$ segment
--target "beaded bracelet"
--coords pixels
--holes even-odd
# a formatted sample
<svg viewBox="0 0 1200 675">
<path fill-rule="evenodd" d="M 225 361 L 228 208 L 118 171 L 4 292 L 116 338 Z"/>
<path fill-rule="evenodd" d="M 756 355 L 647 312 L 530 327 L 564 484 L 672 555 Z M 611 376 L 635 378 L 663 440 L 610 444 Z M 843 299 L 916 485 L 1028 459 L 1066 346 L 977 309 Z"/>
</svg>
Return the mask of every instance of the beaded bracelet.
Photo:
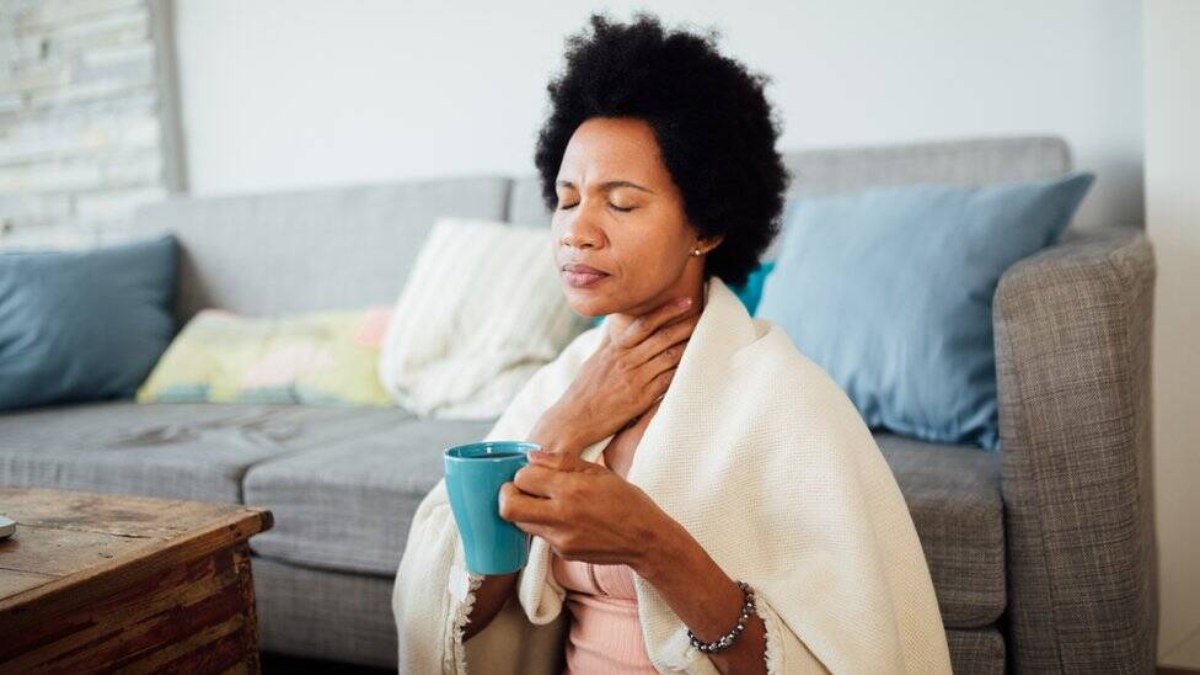
<svg viewBox="0 0 1200 675">
<path fill-rule="evenodd" d="M 719 652 L 729 648 L 735 640 L 744 630 L 746 623 L 754 612 L 756 608 L 753 589 L 746 583 L 739 580 L 737 584 L 743 593 L 744 601 L 736 626 L 727 633 L 716 640 L 708 643 L 701 642 L 688 628 L 687 635 L 692 646 L 704 653 L 709 654 Z"/>
</svg>

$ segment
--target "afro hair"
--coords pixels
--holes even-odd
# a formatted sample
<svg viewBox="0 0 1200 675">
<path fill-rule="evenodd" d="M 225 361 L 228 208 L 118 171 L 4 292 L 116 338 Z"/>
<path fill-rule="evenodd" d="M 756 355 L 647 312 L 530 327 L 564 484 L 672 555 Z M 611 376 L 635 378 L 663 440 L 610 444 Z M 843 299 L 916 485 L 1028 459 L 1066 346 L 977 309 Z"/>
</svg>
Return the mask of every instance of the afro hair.
<svg viewBox="0 0 1200 675">
<path fill-rule="evenodd" d="M 719 34 L 711 28 L 707 35 L 665 31 L 657 17 L 638 11 L 630 24 L 616 24 L 600 13 L 590 16 L 591 35 L 585 30 L 566 39 L 566 69 L 547 86 L 551 111 L 538 135 L 535 157 L 544 202 L 551 212 L 557 207 L 555 180 L 571 136 L 582 123 L 593 117 L 630 117 L 645 120 L 653 129 L 664 163 L 682 195 L 687 218 L 703 239 L 724 234 L 724 241 L 708 254 L 704 277 L 716 275 L 731 286 L 743 285 L 779 229 L 789 175 L 775 146 L 781 129 L 762 90 L 771 78 L 750 72 L 740 63 L 719 53 L 715 45 Z"/>
</svg>

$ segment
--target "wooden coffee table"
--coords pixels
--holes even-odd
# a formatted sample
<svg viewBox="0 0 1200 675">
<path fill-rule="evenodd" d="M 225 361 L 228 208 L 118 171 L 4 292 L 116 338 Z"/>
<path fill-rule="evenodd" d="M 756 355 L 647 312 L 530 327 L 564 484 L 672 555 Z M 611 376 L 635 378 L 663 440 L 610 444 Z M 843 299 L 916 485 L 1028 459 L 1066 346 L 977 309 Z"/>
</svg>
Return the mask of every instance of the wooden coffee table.
<svg viewBox="0 0 1200 675">
<path fill-rule="evenodd" d="M 15 535 L 0 542 L 0 672 L 162 672 L 185 673 L 260 672 L 254 593 L 247 539 L 273 526 L 270 510 L 235 505 L 46 489 L 0 487 L 0 513 L 18 522 Z"/>
</svg>

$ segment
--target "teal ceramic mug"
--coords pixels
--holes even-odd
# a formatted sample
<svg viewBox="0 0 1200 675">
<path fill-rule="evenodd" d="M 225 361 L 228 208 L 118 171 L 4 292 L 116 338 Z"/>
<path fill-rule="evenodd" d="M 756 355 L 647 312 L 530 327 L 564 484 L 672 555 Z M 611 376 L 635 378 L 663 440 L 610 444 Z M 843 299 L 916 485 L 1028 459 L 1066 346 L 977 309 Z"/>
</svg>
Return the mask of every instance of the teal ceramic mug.
<svg viewBox="0 0 1200 675">
<path fill-rule="evenodd" d="M 484 441 L 451 447 L 444 451 L 445 482 L 453 513 L 464 547 L 467 567 L 470 572 L 485 575 L 498 575 L 516 572 L 526 565 L 530 536 L 499 516 L 499 491 L 504 482 L 512 481 L 517 471 L 528 462 L 526 452 L 539 449 L 539 444 L 522 441 Z"/>
</svg>

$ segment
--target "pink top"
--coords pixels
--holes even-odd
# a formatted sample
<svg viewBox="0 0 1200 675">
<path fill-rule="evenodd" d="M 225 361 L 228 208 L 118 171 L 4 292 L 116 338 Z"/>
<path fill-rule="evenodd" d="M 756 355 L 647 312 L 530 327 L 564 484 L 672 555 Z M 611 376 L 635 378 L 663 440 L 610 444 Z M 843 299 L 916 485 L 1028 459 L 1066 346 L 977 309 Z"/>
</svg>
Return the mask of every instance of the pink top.
<svg viewBox="0 0 1200 675">
<path fill-rule="evenodd" d="M 571 619 L 566 652 L 566 673 L 656 673 L 647 654 L 638 617 L 638 607 L 631 569 L 626 565 L 598 565 L 577 561 L 568 561 L 552 553 L 551 568 L 556 580 L 567 590 L 566 603 Z M 599 463 L 605 463 L 601 453 Z"/>
</svg>

